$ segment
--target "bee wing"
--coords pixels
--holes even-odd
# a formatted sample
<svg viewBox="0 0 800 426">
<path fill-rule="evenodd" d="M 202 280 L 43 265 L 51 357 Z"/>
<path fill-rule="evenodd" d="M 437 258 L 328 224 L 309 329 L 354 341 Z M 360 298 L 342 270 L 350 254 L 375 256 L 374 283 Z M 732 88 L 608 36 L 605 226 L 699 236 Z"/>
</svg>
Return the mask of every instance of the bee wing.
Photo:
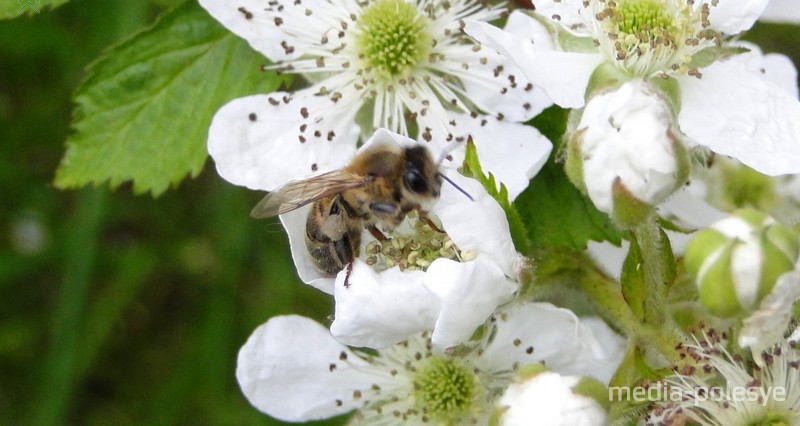
<svg viewBox="0 0 800 426">
<path fill-rule="evenodd" d="M 366 184 L 364 177 L 354 174 L 343 169 L 339 169 L 306 179 L 290 182 L 265 196 L 251 211 L 251 217 L 259 219 L 271 217 L 289 212 L 308 204 L 329 196 L 340 193 L 346 190 L 360 187 Z"/>
</svg>

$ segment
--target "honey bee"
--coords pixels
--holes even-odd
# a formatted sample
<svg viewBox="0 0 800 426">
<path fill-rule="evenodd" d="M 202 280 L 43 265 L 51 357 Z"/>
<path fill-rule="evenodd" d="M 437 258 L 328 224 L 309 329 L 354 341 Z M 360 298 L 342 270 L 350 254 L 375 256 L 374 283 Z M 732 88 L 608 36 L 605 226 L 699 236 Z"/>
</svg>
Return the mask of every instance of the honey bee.
<svg viewBox="0 0 800 426">
<path fill-rule="evenodd" d="M 267 218 L 286 213 L 313 203 L 306 221 L 305 238 L 309 253 L 317 270 L 324 276 L 331 277 L 346 268 L 350 271 L 353 261 L 359 254 L 362 231 L 366 228 L 378 241 L 387 239 L 378 228 L 389 232 L 396 228 L 411 211 L 426 212 L 439 196 L 443 178 L 451 182 L 440 171 L 429 150 L 423 145 L 400 146 L 386 143 L 374 145 L 358 154 L 348 166 L 305 179 L 290 182 L 265 196 L 252 210 L 251 216 L 255 218 Z"/>
</svg>

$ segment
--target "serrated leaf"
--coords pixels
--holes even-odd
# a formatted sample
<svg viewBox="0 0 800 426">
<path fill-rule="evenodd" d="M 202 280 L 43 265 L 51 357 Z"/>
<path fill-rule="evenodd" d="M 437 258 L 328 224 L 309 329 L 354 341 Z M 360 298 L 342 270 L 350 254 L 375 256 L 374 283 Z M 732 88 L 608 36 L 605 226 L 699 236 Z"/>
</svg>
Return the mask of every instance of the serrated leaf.
<svg viewBox="0 0 800 426">
<path fill-rule="evenodd" d="M 503 209 L 507 218 L 512 239 L 515 247 L 518 251 L 527 252 L 528 247 L 527 234 L 524 223 L 520 217 L 519 213 L 509 199 L 508 191 L 505 185 L 501 183 L 498 190 L 497 181 L 492 173 L 484 174 L 478 156 L 474 143 L 470 139 L 467 143 L 466 152 L 461 172 L 466 176 L 472 177 L 480 182 L 489 195 L 493 197 Z"/>
<path fill-rule="evenodd" d="M 0 4 L 0 19 L 11 19 L 22 16 L 35 15 L 39 13 L 46 12 L 67 2 L 69 0 L 19 0 L 15 1 L 11 0 L 6 0 Z"/>
<path fill-rule="evenodd" d="M 606 241 L 619 245 L 622 238 L 620 231 L 613 225 L 608 216 L 596 209 L 589 199 L 582 195 L 578 189 L 569 181 L 564 171 L 563 165 L 555 161 L 553 154 L 547 163 L 531 182 L 528 188 L 514 201 L 522 221 L 526 226 L 532 249 L 557 248 L 566 248 L 580 250 L 585 249 L 589 240 Z M 535 118 L 532 123 L 555 144 L 554 152 L 558 152 L 561 138 L 566 126 L 567 111 L 557 107 L 551 107 Z"/>
<path fill-rule="evenodd" d="M 56 175 L 55 184 L 63 189 L 108 182 L 114 187 L 131 180 L 136 193 L 150 192 L 157 196 L 189 175 L 196 176 L 201 171 L 207 155 L 206 147 L 207 129 L 216 110 L 226 102 L 245 95 L 274 91 L 284 79 L 259 71 L 266 59 L 251 49 L 245 42 L 223 28 L 195 2 L 191 1 L 168 13 L 151 28 L 113 48 L 89 68 L 87 78 L 74 94 L 77 105 L 72 125 L 77 132 L 67 140 L 67 149 Z"/>
</svg>

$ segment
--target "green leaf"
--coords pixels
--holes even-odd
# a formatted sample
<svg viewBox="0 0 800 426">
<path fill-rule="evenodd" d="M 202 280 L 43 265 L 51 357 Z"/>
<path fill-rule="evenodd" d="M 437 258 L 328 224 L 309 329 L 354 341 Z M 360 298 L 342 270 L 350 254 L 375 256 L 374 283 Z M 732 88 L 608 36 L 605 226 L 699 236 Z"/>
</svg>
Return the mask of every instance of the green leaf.
<svg viewBox="0 0 800 426">
<path fill-rule="evenodd" d="M 180 182 L 186 175 L 197 176 L 202 169 L 207 155 L 206 147 L 207 129 L 216 110 L 226 102 L 245 95 L 274 91 L 285 79 L 276 77 L 274 73 L 262 73 L 259 68 L 268 61 L 249 47 L 247 43 L 223 28 L 195 2 L 191 1 L 168 13 L 151 28 L 113 48 L 89 68 L 87 78 L 74 95 L 77 103 L 73 124 L 76 133 L 67 140 L 67 149 L 56 175 L 55 184 L 64 189 L 108 182 L 114 187 L 131 180 L 135 193 L 149 192 L 156 196 Z"/>
<path fill-rule="evenodd" d="M 620 231 L 613 225 L 608 216 L 596 209 L 590 200 L 583 195 L 567 178 L 562 164 L 557 163 L 553 154 L 544 167 L 534 178 L 529 186 L 514 202 L 527 230 L 532 249 L 555 248 L 564 248 L 584 250 L 589 240 L 606 241 L 619 245 L 622 237 Z M 554 153 L 559 151 L 561 136 L 565 130 L 568 111 L 557 107 L 551 107 L 533 120 L 533 124 L 555 144 Z"/>
<path fill-rule="evenodd" d="M 69 0 L 20 0 L 16 1 L 12 0 L 6 0 L 0 4 L 0 19 L 12 19 L 21 16 L 35 15 L 55 8 L 67 2 Z"/>
<path fill-rule="evenodd" d="M 665 231 L 658 226 L 656 220 L 651 224 L 643 224 L 631 233 L 629 250 L 623 265 L 621 276 L 621 283 L 623 295 L 634 314 L 643 322 L 649 322 L 654 325 L 659 325 L 663 319 L 662 313 L 666 311 L 666 296 L 670 287 L 677 277 L 677 268 L 669 239 Z"/>
<path fill-rule="evenodd" d="M 630 240 L 630 247 L 627 255 L 624 261 L 620 280 L 621 282 L 623 296 L 631 310 L 640 321 L 644 321 L 645 315 L 645 309 L 647 294 L 647 287 L 645 277 L 645 268 L 643 264 L 642 253 L 636 238 L 633 235 Z"/>
<path fill-rule="evenodd" d="M 479 181 L 490 195 L 498 202 L 505 212 L 509 225 L 512 240 L 516 249 L 526 253 L 528 248 L 527 233 L 524 223 L 517 210 L 509 200 L 508 190 L 504 184 L 500 183 L 499 190 L 495 176 L 491 173 L 485 174 L 482 169 L 474 143 L 470 139 L 467 143 L 466 153 L 461 171 L 465 176 L 471 177 Z"/>
</svg>

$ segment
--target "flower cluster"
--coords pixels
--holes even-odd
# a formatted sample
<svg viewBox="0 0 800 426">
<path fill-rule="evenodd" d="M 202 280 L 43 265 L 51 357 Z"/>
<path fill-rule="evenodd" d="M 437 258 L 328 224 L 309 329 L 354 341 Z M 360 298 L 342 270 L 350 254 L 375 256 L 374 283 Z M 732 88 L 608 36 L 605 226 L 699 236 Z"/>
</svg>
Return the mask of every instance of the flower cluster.
<svg viewBox="0 0 800 426">
<path fill-rule="evenodd" d="M 502 31 L 486 23 L 474 22 L 465 27 L 469 34 L 513 59 L 527 77 L 538 84 L 557 105 L 569 108 L 585 108 L 577 132 L 588 122 L 595 122 L 598 109 L 611 116 L 608 122 L 616 132 L 601 137 L 604 145 L 618 146 L 599 153 L 604 159 L 623 164 L 612 182 L 608 182 L 606 169 L 580 175 L 588 187 L 604 181 L 604 193 L 631 192 L 634 199 L 646 205 L 656 205 L 683 182 L 684 149 L 702 148 L 734 158 L 766 175 L 800 173 L 800 124 L 794 119 L 800 111 L 795 80 L 787 80 L 777 76 L 797 75 L 791 63 L 774 55 L 763 55 L 756 46 L 736 41 L 732 37 L 751 27 L 767 4 L 767 0 L 750 2 L 675 0 L 565 0 L 561 1 L 536 1 L 534 16 L 517 11 L 510 16 L 507 30 Z M 636 143 L 624 143 L 628 138 L 639 142 L 641 135 L 628 130 L 619 115 L 624 114 L 630 122 L 640 123 L 645 115 L 657 125 L 648 128 L 661 134 L 646 151 L 664 152 L 649 158 L 636 170 L 624 165 L 628 157 L 641 155 L 643 151 Z M 653 106 L 634 114 L 617 111 L 618 105 L 629 97 L 631 83 L 637 93 L 653 97 Z M 612 197 L 592 195 L 592 199 L 601 210 L 611 213 L 612 209 L 606 206 Z M 580 148 L 570 148 L 570 155 L 580 155 L 574 162 L 586 161 L 588 154 Z M 655 172 L 671 177 L 650 179 Z"/>
<path fill-rule="evenodd" d="M 555 372 L 547 374 L 586 375 L 607 383 L 619 360 L 621 341 L 603 326 L 595 322 L 582 322 L 569 311 L 546 304 L 528 304 L 505 310 L 488 322 L 488 332 L 476 343 L 479 348 L 462 357 L 447 356 L 435 350 L 427 332 L 410 335 L 398 345 L 373 353 L 350 349 L 334 339 L 324 327 L 309 319 L 297 316 L 275 317 L 257 329 L 239 353 L 237 376 L 245 395 L 255 407 L 275 417 L 289 421 L 302 421 L 329 417 L 358 409 L 355 424 L 487 424 L 494 404 L 511 397 L 502 395 L 519 370 L 527 365 L 545 366 Z"/>
<path fill-rule="evenodd" d="M 209 129 L 208 149 L 221 176 L 232 183 L 271 193 L 254 210 L 254 217 L 278 216 L 288 235 L 292 258 L 301 281 L 331 295 L 336 303 L 329 328 L 300 316 L 276 316 L 254 331 L 239 353 L 236 375 L 246 399 L 266 414 L 291 423 L 353 413 L 349 424 L 398 424 L 599 425 L 619 420 L 712 424 L 792 424 L 798 422 L 796 344 L 784 336 L 800 296 L 800 235 L 786 218 L 800 218 L 796 174 L 800 174 L 800 110 L 795 67 L 784 55 L 763 54 L 757 46 L 739 40 L 766 9 L 767 16 L 784 6 L 778 1 L 688 0 L 535 0 L 532 10 L 514 10 L 473 0 L 198 0 L 209 13 L 269 59 L 263 69 L 294 76 L 293 89 L 236 99 L 219 109 Z M 690 405 L 700 388 L 718 383 L 741 387 L 785 386 L 795 402 L 749 407 L 726 401 Z M 679 403 L 612 401 L 608 385 L 648 386 L 654 383 L 680 390 Z M 698 342 L 687 327 L 700 320 L 730 328 L 734 341 L 710 331 Z M 563 128 L 558 153 L 537 128 Z M 564 227 L 540 240 L 527 227 Z M 601 221 L 590 234 L 570 220 Z M 541 196 L 563 211 L 537 211 Z M 530 189 L 529 182 L 547 164 L 547 174 Z M 561 122 L 541 124 L 565 110 Z"/>
</svg>

